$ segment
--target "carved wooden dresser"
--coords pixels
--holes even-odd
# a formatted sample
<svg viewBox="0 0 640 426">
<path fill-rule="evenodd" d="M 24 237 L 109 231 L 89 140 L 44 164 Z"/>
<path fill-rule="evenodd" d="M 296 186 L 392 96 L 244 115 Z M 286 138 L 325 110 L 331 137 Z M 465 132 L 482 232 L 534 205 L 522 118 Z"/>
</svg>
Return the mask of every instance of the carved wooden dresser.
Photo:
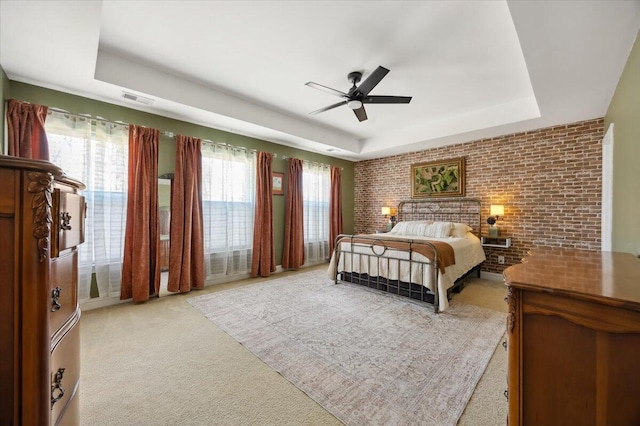
<svg viewBox="0 0 640 426">
<path fill-rule="evenodd" d="M 535 250 L 520 264 L 507 268 L 504 273 L 508 294 L 509 311 L 507 317 L 508 361 L 508 425 L 640 425 L 640 272 L 640 259 L 626 253 L 542 248 Z"/>
<path fill-rule="evenodd" d="M 78 191 L 84 189 L 84 185 L 65 176 L 61 169 L 46 161 L 21 159 L 16 157 L 0 156 L 0 396 L 0 425 L 79 425 L 78 391 L 80 368 L 80 340 L 78 323 L 80 318 L 77 287 L 78 245 L 84 241 L 85 202 Z"/>
</svg>

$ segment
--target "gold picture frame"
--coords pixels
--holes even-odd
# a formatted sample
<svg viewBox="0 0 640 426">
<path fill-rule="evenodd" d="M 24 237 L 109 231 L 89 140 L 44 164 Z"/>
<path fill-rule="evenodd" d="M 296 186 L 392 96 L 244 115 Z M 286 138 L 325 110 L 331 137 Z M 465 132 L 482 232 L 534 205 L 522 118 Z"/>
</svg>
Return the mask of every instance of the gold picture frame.
<svg viewBox="0 0 640 426">
<path fill-rule="evenodd" d="M 272 195 L 283 195 L 284 193 L 284 173 L 276 172 L 272 172 Z"/>
<path fill-rule="evenodd" d="M 461 197 L 465 196 L 465 157 L 435 161 L 411 165 L 411 198 L 417 198 L 440 197 Z"/>
</svg>

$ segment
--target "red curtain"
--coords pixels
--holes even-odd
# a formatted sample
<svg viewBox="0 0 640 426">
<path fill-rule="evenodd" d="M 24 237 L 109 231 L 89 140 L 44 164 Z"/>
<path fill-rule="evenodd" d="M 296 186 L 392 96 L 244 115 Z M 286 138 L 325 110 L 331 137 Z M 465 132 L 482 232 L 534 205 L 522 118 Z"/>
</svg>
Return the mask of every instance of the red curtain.
<svg viewBox="0 0 640 426">
<path fill-rule="evenodd" d="M 170 258 L 169 265 L 168 291 L 185 293 L 193 289 L 200 289 L 204 287 L 204 244 L 202 190 L 202 170 L 201 143 L 200 139 L 178 135 L 174 177 L 171 196 Z"/>
<path fill-rule="evenodd" d="M 256 201 L 254 223 L 254 232 L 253 243 L 251 277 L 264 276 L 270 276 L 276 269 L 273 238 L 272 187 L 272 178 L 271 176 L 273 155 L 265 152 L 258 152 L 257 165 L 256 190 Z"/>
<path fill-rule="evenodd" d="M 160 231 L 158 207 L 158 163 L 159 131 L 139 126 L 130 125 L 129 132 L 129 150 L 128 173 L 127 211 L 121 293 L 121 300 L 132 298 L 136 302 L 146 301 L 153 295 L 158 295 L 160 283 L 159 238 Z"/>
<path fill-rule="evenodd" d="M 48 140 L 44 128 L 48 107 L 44 106 L 26 103 L 13 99 L 9 99 L 7 106 L 8 148 L 9 155 L 33 159 L 49 160 Z"/>
<path fill-rule="evenodd" d="M 287 269 L 295 269 L 304 264 L 304 227 L 303 204 L 303 161 L 298 159 L 288 158 L 288 182 L 286 202 L 284 245 L 282 261 L 282 268 Z"/>
<path fill-rule="evenodd" d="M 342 204 L 341 183 L 341 168 L 337 167 L 331 166 L 331 188 L 330 193 L 329 216 L 330 221 L 329 228 L 329 258 L 332 255 L 336 237 L 343 232 Z"/>
</svg>

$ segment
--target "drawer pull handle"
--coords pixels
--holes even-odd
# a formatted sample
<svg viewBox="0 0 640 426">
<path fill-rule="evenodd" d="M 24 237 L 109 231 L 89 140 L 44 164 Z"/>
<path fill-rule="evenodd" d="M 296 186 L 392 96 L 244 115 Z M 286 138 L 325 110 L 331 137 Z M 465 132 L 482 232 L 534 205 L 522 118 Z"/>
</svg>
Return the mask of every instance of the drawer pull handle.
<svg viewBox="0 0 640 426">
<path fill-rule="evenodd" d="M 61 309 L 61 305 L 59 301 L 60 296 L 63 288 L 57 287 L 52 290 L 52 305 L 51 312 L 55 312 Z"/>
<path fill-rule="evenodd" d="M 51 387 L 51 409 L 53 409 L 54 404 L 64 397 L 65 392 L 63 388 L 61 383 L 62 381 L 65 368 L 59 368 L 55 375 L 54 379 L 54 383 Z"/>
<path fill-rule="evenodd" d="M 71 224 L 70 223 L 72 216 L 67 212 L 62 212 L 61 215 L 61 222 L 60 226 L 62 230 L 71 230 L 72 228 Z"/>
</svg>

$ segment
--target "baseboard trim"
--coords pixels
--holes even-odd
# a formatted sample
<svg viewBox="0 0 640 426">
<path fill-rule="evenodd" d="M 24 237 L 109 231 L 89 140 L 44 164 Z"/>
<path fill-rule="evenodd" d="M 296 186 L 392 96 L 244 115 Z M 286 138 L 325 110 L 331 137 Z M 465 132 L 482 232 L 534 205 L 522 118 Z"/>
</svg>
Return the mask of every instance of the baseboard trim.
<svg viewBox="0 0 640 426">
<path fill-rule="evenodd" d="M 481 278 L 484 279 L 495 281 L 500 281 L 500 282 L 504 281 L 504 278 L 502 274 L 498 273 L 489 272 L 481 271 Z"/>
<path fill-rule="evenodd" d="M 121 300 L 117 295 L 112 297 L 98 298 L 88 299 L 79 303 L 80 307 L 82 311 L 87 311 L 91 310 L 119 304 L 131 302 L 131 299 Z"/>
<path fill-rule="evenodd" d="M 80 302 L 80 307 L 82 311 L 87 311 L 115 305 L 125 303 L 131 302 L 132 299 L 120 300 L 118 296 L 114 296 L 110 297 L 88 299 Z M 239 275 L 234 275 L 211 279 L 205 282 L 205 287 L 212 285 L 222 284 L 236 281 L 245 280 L 251 278 L 249 274 L 237 274 Z M 298 270 L 301 270 L 310 267 L 316 266 L 324 263 L 328 265 L 328 261 L 318 261 L 311 263 L 302 265 Z M 271 275 L 274 275 L 291 270 L 282 268 L 281 265 L 276 265 L 276 271 Z M 165 297 L 165 295 L 161 295 L 161 297 Z"/>
</svg>

